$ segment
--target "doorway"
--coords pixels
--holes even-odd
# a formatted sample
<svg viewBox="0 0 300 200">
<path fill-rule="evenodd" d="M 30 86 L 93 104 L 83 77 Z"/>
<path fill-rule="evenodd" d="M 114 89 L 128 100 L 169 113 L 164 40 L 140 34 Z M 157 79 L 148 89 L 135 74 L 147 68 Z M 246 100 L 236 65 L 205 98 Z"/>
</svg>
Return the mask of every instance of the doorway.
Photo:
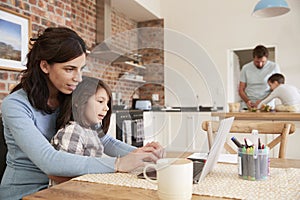
<svg viewBox="0 0 300 200">
<path fill-rule="evenodd" d="M 254 47 L 250 48 L 245 48 L 235 49 L 229 50 L 228 60 L 229 60 L 228 81 L 228 102 L 239 102 L 242 100 L 241 99 L 238 93 L 239 81 L 240 76 L 240 72 L 243 66 L 253 60 L 252 53 Z M 269 52 L 269 56 L 268 60 L 275 62 L 276 62 L 276 47 L 274 46 L 266 46 Z"/>
</svg>

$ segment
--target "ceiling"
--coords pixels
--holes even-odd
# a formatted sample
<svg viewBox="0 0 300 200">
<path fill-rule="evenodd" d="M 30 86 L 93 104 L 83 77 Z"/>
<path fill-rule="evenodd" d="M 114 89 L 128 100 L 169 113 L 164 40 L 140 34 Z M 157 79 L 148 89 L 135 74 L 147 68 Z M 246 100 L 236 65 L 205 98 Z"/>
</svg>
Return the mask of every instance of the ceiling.
<svg viewBox="0 0 300 200">
<path fill-rule="evenodd" d="M 146 9 L 137 2 L 134 0 L 111 0 L 111 6 L 117 10 L 124 14 L 131 19 L 137 22 L 139 22 L 151 20 L 158 19 L 158 17 Z"/>
</svg>

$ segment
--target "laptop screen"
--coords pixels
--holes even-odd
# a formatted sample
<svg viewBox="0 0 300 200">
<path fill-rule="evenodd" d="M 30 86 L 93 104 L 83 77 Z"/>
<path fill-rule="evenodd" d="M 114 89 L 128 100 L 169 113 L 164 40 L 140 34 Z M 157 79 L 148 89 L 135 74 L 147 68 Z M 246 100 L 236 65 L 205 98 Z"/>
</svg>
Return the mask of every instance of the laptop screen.
<svg viewBox="0 0 300 200">
<path fill-rule="evenodd" d="M 208 173 L 212 171 L 217 162 L 221 152 L 223 148 L 226 141 L 227 134 L 230 132 L 231 127 L 234 120 L 234 117 L 229 117 L 231 118 L 227 118 L 220 121 L 219 127 L 213 144 L 210 150 L 206 161 L 202 171 L 201 174 L 199 181 L 202 181 Z"/>
</svg>

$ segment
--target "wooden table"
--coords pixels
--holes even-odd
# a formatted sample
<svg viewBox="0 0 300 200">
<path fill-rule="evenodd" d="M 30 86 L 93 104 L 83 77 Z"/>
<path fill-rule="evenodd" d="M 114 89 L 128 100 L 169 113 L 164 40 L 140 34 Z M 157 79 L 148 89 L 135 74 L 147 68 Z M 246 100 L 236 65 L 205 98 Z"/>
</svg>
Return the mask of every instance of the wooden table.
<svg viewBox="0 0 300 200">
<path fill-rule="evenodd" d="M 104 184 L 86 182 L 70 180 L 66 182 L 38 192 L 30 195 L 23 198 L 25 200 L 74 200 L 79 199 L 81 200 L 86 199 L 90 200 L 109 199 L 139 199 L 148 200 L 158 199 L 157 191 L 153 190 L 149 190 L 138 188 L 121 186 Z M 282 159 L 271 158 L 271 167 L 284 168 L 300 168 L 300 160 Z M 207 196 L 193 195 L 192 199 L 229 199 L 227 198 L 223 198 Z M 185 153 L 180 155 L 180 157 L 185 157 L 191 154 Z M 168 157 L 173 157 L 179 154 L 168 154 Z"/>
<path fill-rule="evenodd" d="M 227 113 L 221 112 L 212 112 L 211 115 L 213 117 L 226 118 L 231 117 L 235 117 L 236 120 L 265 120 L 284 121 L 300 121 L 300 113 L 286 112 L 252 112 L 246 111 L 244 112 L 225 112 Z"/>
</svg>

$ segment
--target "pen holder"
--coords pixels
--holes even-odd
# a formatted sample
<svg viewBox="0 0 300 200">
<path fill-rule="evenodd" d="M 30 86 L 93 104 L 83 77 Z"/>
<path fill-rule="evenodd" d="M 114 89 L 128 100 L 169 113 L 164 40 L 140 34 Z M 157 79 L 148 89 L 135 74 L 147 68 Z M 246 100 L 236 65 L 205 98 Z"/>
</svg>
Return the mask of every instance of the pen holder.
<svg viewBox="0 0 300 200">
<path fill-rule="evenodd" d="M 253 180 L 251 181 L 260 180 L 266 180 L 269 174 L 269 148 L 261 149 L 254 149 L 253 147 L 247 148 L 243 147 L 238 149 L 238 169 L 239 177 L 246 180 Z"/>
</svg>

